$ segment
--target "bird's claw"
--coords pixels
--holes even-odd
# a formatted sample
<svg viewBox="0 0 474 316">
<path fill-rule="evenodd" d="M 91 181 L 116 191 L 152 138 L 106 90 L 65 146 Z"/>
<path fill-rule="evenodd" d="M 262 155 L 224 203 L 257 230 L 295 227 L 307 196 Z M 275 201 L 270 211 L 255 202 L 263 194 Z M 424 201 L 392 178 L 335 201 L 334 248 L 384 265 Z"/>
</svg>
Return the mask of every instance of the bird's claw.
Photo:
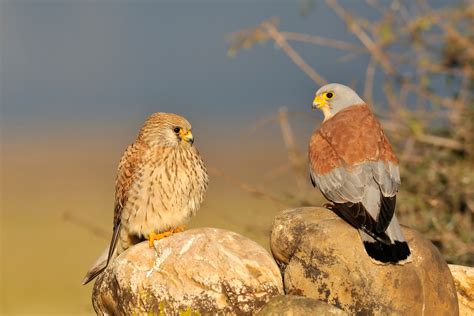
<svg viewBox="0 0 474 316">
<path fill-rule="evenodd" d="M 323 207 L 328 209 L 331 210 L 333 209 L 334 205 L 333 203 L 327 203 L 323 204 Z"/>
<path fill-rule="evenodd" d="M 169 236 L 173 234 L 173 232 L 171 231 L 167 231 L 162 233 L 156 234 L 153 232 L 149 234 L 149 246 L 150 248 L 154 246 L 154 242 L 155 240 L 157 241 L 164 238 Z"/>
<path fill-rule="evenodd" d="M 148 237 L 149 242 L 149 246 L 150 248 L 154 246 L 154 242 L 155 240 L 158 241 L 166 237 L 168 237 L 175 233 L 183 232 L 184 231 L 186 227 L 183 225 L 184 226 L 179 226 L 175 228 L 168 231 L 166 231 L 162 233 L 156 234 L 153 232 L 149 234 L 149 239 Z"/>
</svg>

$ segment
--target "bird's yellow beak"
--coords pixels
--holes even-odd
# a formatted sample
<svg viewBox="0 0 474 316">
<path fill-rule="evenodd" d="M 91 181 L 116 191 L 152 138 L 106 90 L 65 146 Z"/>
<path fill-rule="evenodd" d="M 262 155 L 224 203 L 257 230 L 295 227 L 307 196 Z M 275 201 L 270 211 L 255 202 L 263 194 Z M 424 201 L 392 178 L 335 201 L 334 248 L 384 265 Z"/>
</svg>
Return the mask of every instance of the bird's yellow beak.
<svg viewBox="0 0 474 316">
<path fill-rule="evenodd" d="M 326 100 L 321 96 L 323 95 L 318 95 L 314 98 L 313 103 L 312 107 L 314 111 L 316 109 L 320 109 L 324 106 L 326 106 L 328 105 Z"/>
<path fill-rule="evenodd" d="M 193 134 L 192 134 L 190 130 L 186 131 L 183 129 L 180 133 L 180 138 L 185 141 L 190 142 L 188 143 L 193 144 L 194 140 Z"/>
</svg>

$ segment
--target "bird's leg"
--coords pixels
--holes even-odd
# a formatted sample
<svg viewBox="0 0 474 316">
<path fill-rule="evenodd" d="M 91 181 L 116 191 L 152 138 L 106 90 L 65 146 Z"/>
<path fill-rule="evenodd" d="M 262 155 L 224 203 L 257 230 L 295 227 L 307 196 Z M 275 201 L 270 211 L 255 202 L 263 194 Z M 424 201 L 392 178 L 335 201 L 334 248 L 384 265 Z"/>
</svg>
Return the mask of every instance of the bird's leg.
<svg viewBox="0 0 474 316">
<path fill-rule="evenodd" d="M 155 239 L 157 241 L 161 239 L 169 236 L 173 234 L 173 231 L 165 231 L 165 232 L 157 234 L 156 234 L 153 232 L 149 234 L 149 246 L 150 248 L 154 246 L 154 243 Z"/>
<path fill-rule="evenodd" d="M 183 232 L 185 230 L 186 226 L 184 225 L 182 225 L 168 231 L 166 231 L 162 233 L 156 234 L 153 232 L 149 234 L 149 246 L 152 247 L 154 246 L 154 242 L 155 240 L 157 241 L 163 238 L 168 237 L 175 233 Z"/>
</svg>

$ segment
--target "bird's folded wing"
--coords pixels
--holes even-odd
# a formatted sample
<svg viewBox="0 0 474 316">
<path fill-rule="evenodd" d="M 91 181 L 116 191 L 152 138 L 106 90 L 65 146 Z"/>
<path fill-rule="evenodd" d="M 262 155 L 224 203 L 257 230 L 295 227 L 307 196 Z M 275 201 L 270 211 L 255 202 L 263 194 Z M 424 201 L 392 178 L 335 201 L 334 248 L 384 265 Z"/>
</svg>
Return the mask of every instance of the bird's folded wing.
<svg viewBox="0 0 474 316">
<path fill-rule="evenodd" d="M 375 188 L 376 185 L 372 179 L 372 169 L 370 163 L 363 163 L 350 168 L 339 161 L 334 163 L 337 167 L 323 174 L 315 172 L 313 164 L 317 159 L 312 159 L 310 152 L 310 173 L 311 179 L 314 185 L 319 188 L 323 195 L 329 200 L 337 204 L 330 208 L 350 224 L 355 227 L 364 231 L 371 237 L 384 243 L 389 243 L 389 239 L 384 232 L 386 228 L 389 224 L 393 215 L 393 209 L 384 209 L 382 202 L 380 210 L 369 212 L 363 202 L 370 180 Z M 333 149 L 322 137 L 319 144 L 325 150 L 320 156 L 333 155 Z M 381 230 L 378 228 L 385 228 Z"/>
<path fill-rule="evenodd" d="M 384 134 L 380 124 L 370 111 L 367 105 L 363 104 L 350 107 L 337 113 L 335 116 L 324 122 L 320 130 L 315 132 L 312 136 L 309 147 L 309 156 L 311 175 L 314 182 L 318 182 L 318 187 L 326 194 L 331 194 L 331 191 L 340 191 L 349 202 L 359 202 L 364 185 L 374 178 L 380 187 L 383 196 L 394 196 L 400 184 L 400 179 L 398 167 L 398 162 L 388 141 Z M 337 193 L 335 192 L 334 198 L 337 199 Z"/>
<path fill-rule="evenodd" d="M 397 160 L 387 140 L 379 123 L 370 111 L 366 105 L 358 105 L 343 110 L 330 119 L 324 122 L 320 130 L 315 132 L 310 140 L 309 151 L 310 173 L 312 181 L 330 201 L 337 203 L 360 203 L 365 195 L 369 185 L 374 179 L 380 189 L 381 208 L 375 220 L 380 223 L 377 231 L 381 229 L 385 230 L 393 215 L 395 204 L 393 199 L 386 199 L 396 195 L 400 182 Z M 360 209 L 356 208 L 354 212 L 359 213 Z M 361 214 L 352 214 L 357 217 Z"/>
<path fill-rule="evenodd" d="M 145 150 L 145 146 L 139 142 L 135 142 L 127 147 L 119 163 L 115 187 L 114 219 L 113 234 L 108 253 L 107 263 L 109 262 L 115 249 L 121 226 L 121 215 L 123 207 L 127 201 L 130 188 L 135 178 L 136 171 L 142 163 L 143 156 L 143 151 Z"/>
<path fill-rule="evenodd" d="M 313 182 L 321 191 L 326 198 L 335 203 L 344 203 L 348 202 L 355 203 L 361 202 L 365 192 L 365 186 L 367 182 L 367 177 L 370 176 L 365 168 L 358 166 L 350 172 L 343 167 L 338 167 L 324 174 L 317 174 L 310 167 L 310 174 Z"/>
</svg>

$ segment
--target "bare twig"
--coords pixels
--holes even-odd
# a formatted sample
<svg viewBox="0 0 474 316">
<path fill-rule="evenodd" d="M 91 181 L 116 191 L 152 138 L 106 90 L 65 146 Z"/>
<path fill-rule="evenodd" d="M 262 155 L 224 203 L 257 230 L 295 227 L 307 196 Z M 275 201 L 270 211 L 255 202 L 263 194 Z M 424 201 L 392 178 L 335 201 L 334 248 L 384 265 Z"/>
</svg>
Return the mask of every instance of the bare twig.
<svg viewBox="0 0 474 316">
<path fill-rule="evenodd" d="M 474 46 L 472 40 L 470 41 L 467 36 L 464 36 L 461 34 L 454 28 L 450 25 L 444 21 L 444 19 L 436 15 L 435 19 L 447 34 L 448 36 L 459 43 L 466 52 L 468 55 L 470 59 L 474 59 Z"/>
<path fill-rule="evenodd" d="M 453 139 L 425 134 L 421 134 L 416 137 L 416 139 L 420 142 L 440 147 L 442 147 L 454 150 L 461 151 L 463 150 L 464 146 L 463 144 Z"/>
<path fill-rule="evenodd" d="M 268 33 L 273 39 L 278 46 L 291 58 L 294 63 L 310 77 L 313 81 L 319 85 L 323 85 L 327 83 L 327 80 L 325 79 L 319 74 L 309 65 L 305 62 L 301 56 L 289 45 L 284 36 L 279 33 L 274 24 L 273 24 L 266 21 L 261 24 L 267 31 Z"/>
<path fill-rule="evenodd" d="M 332 8 L 341 19 L 345 21 L 348 26 L 349 30 L 355 34 L 361 42 L 370 52 L 375 59 L 381 64 L 384 69 L 389 75 L 398 76 L 395 70 L 387 57 L 380 48 L 368 35 L 361 27 L 357 21 L 351 17 L 349 13 L 338 4 L 336 0 L 326 0 L 327 5 Z"/>
<path fill-rule="evenodd" d="M 324 46 L 330 47 L 342 50 L 345 50 L 353 52 L 362 52 L 366 51 L 364 48 L 357 45 L 351 44 L 344 41 L 336 40 L 314 35 L 305 34 L 293 32 L 279 32 L 285 39 L 293 41 L 297 41 Z"/>
<path fill-rule="evenodd" d="M 297 185 L 301 190 L 304 187 L 303 178 L 301 175 L 302 171 L 302 164 L 303 158 L 301 154 L 298 150 L 295 142 L 293 132 L 288 120 L 288 111 L 286 107 L 279 109 L 279 121 L 283 139 L 288 153 L 288 157 L 294 174 Z"/>
<path fill-rule="evenodd" d="M 272 114 L 272 115 L 267 116 L 259 120 L 249 129 L 247 133 L 248 135 L 249 136 L 253 134 L 260 128 L 272 122 L 278 121 L 277 120 L 278 118 L 276 114 Z"/>
<path fill-rule="evenodd" d="M 256 132 L 261 128 L 266 125 L 276 122 L 278 122 L 279 118 L 278 119 L 278 114 L 273 114 L 269 115 L 264 117 L 265 118 L 260 119 L 254 124 L 245 132 L 246 136 L 250 136 Z M 288 111 L 287 113 L 288 117 L 298 117 L 304 120 L 311 121 L 312 123 L 313 119 L 313 118 L 308 115 L 308 112 L 298 111 Z M 311 107 L 311 103 L 309 101 L 308 103 L 308 109 L 312 108 Z"/>
<path fill-rule="evenodd" d="M 281 175 L 286 172 L 290 171 L 291 169 L 291 167 L 289 163 L 285 163 L 269 171 L 263 175 L 263 178 L 266 180 L 271 180 Z"/>
<path fill-rule="evenodd" d="M 420 142 L 423 143 L 435 146 L 446 148 L 453 150 L 462 151 L 465 146 L 461 143 L 453 139 L 422 133 L 414 135 L 415 139 Z M 404 132 L 408 135 L 408 129 L 402 125 L 389 121 L 382 120 L 381 122 L 384 128 L 385 129 L 393 133 L 398 133 L 400 134 Z"/>
<path fill-rule="evenodd" d="M 288 202 L 270 193 L 243 182 L 236 178 L 228 175 L 216 168 L 208 167 L 208 171 L 212 174 L 220 177 L 229 183 L 238 187 L 244 191 L 258 198 L 262 198 L 268 200 L 277 204 L 285 207 L 289 206 Z"/>
<path fill-rule="evenodd" d="M 62 215 L 63 220 L 74 224 L 85 229 L 90 232 L 94 235 L 100 238 L 109 239 L 111 238 L 111 234 L 91 221 L 85 218 L 82 218 L 74 214 L 69 211 L 64 211 Z"/>
<path fill-rule="evenodd" d="M 349 28 L 358 38 L 361 42 L 369 51 L 372 57 L 376 59 L 381 65 L 384 71 L 389 75 L 399 79 L 397 80 L 409 90 L 419 95 L 428 99 L 433 102 L 441 104 L 448 107 L 452 107 L 455 102 L 451 99 L 442 97 L 436 94 L 410 82 L 398 74 L 390 62 L 388 57 L 382 50 L 369 36 L 360 26 L 356 20 L 352 18 L 350 14 L 338 4 L 336 0 L 326 0 L 327 5 L 331 7 L 341 19 L 345 21 Z"/>
<path fill-rule="evenodd" d="M 342 56 L 337 59 L 339 63 L 340 62 L 343 63 L 348 62 L 360 56 L 360 53 L 352 52 L 351 52 Z"/>
<path fill-rule="evenodd" d="M 367 103 L 373 105 L 373 88 L 376 65 L 376 62 L 374 58 L 371 58 L 367 67 L 366 73 L 366 77 L 364 89 L 364 97 Z"/>
</svg>

